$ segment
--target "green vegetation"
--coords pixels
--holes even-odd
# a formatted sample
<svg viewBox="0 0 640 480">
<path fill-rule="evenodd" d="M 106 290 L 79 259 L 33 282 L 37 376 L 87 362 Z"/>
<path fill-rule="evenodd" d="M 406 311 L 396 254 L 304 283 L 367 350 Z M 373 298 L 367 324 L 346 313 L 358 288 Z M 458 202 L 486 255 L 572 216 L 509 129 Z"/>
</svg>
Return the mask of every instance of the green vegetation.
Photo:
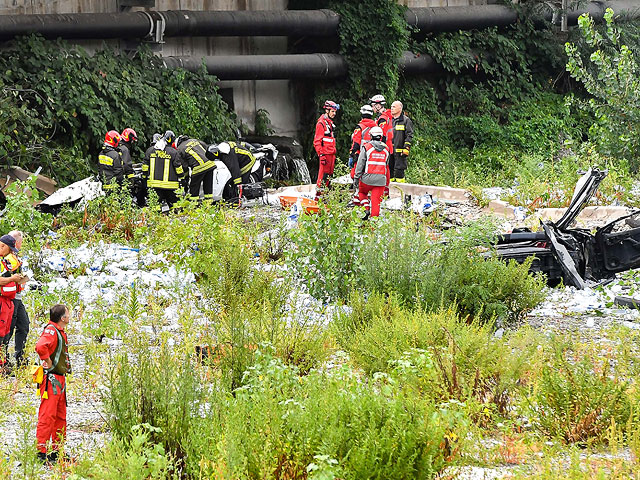
<svg viewBox="0 0 640 480">
<path fill-rule="evenodd" d="M 546 456 L 570 458 L 574 447 L 640 450 L 636 387 L 627 380 L 638 375 L 637 332 L 621 326 L 603 332 L 609 343 L 580 342 L 570 333 L 552 336 L 517 325 L 524 314 L 542 300 L 542 280 L 528 275 L 526 267 L 485 259 L 482 246 L 493 227 L 484 223 L 467 225 L 440 237 L 410 216 L 399 215 L 362 225 L 358 212 L 344 208 L 342 199 L 331 199 L 318 216 L 301 216 L 298 227 L 279 239 L 284 255 L 277 259 L 255 256 L 268 224 L 257 226 L 243 222 L 234 210 L 183 203 L 178 214 L 162 215 L 156 205 L 132 211 L 117 194 L 91 202 L 83 212 L 65 211 L 53 225 L 42 223 L 40 232 L 53 228 L 59 237 L 49 245 L 55 248 L 113 240 L 162 255 L 168 264 L 139 265 L 142 269 L 171 268 L 196 275 L 195 285 L 147 288 L 134 281 L 110 302 L 101 297 L 89 302 L 80 301 L 82 291 L 30 290 L 26 307 L 37 324 L 44 322 L 47 307 L 60 300 L 81 308 L 70 326 L 71 356 L 81 367 L 69 379 L 70 421 L 77 401 L 102 401 L 103 422 L 79 427 L 91 431 L 100 428 L 110 432 L 103 448 L 84 454 L 75 465 L 56 465 L 52 478 L 255 479 L 440 478 L 455 468 L 470 464 L 523 463 L 522 472 L 550 479 L 557 467 Z M 33 479 L 42 473 L 33 455 L 33 409 L 28 396 L 13 396 L 11 389 L 31 391 L 27 371 L 19 370 L 17 380 L 0 378 L 0 395 L 9 406 L 0 421 L 8 422 L 13 414 L 24 420 L 16 443 L 0 470 Z M 68 276 L 85 275 L 87 264 L 65 271 Z M 622 457 L 616 471 L 638 471 Z M 304 285 L 325 304 L 304 297 Z M 500 447 L 484 447 L 487 438 L 494 439 Z M 28 243 L 38 253 L 41 241 Z M 21 470 L 15 470 L 13 460 L 21 461 Z M 496 331 L 498 321 L 509 328 Z"/>
<path fill-rule="evenodd" d="M 327 212 L 319 216 L 301 216 L 299 228 L 292 230 L 293 247 L 289 255 L 291 266 L 303 280 L 314 297 L 343 301 L 347 300 L 352 292 L 394 294 L 402 304 L 418 306 L 432 310 L 440 306 L 455 303 L 463 316 L 490 321 L 497 320 L 506 324 L 518 320 L 540 301 L 544 283 L 542 278 L 533 278 L 528 274 L 529 264 L 505 263 L 490 256 L 489 244 L 496 226 L 489 223 L 479 223 L 441 237 L 431 238 L 430 227 L 423 225 L 414 228 L 412 219 L 393 218 L 376 223 L 374 229 L 362 229 L 362 212 L 341 209 L 338 202 L 329 202 Z"/>
<path fill-rule="evenodd" d="M 146 209 L 132 208 L 125 191 L 93 201 L 82 210 L 64 210 L 55 220 L 36 211 L 25 183 L 12 184 L 8 210 L 0 220 L 1 229 L 21 228 L 30 234 L 24 249 L 36 259 L 43 245 L 56 249 L 113 241 L 139 249 L 137 267 L 143 271 L 171 271 L 174 276 L 193 275 L 194 283 L 149 286 L 132 279 L 114 298 L 100 295 L 86 301 L 79 290 L 47 288 L 47 272 L 38 272 L 45 286 L 27 293 L 27 307 L 35 326 L 45 322 L 47 307 L 60 301 L 79 307 L 70 325 L 71 355 L 79 368 L 69 378 L 70 421 L 80 400 L 104 417 L 75 427 L 73 434 L 101 431 L 100 444 L 71 465 L 58 464 L 47 474 L 52 478 L 95 479 L 232 479 L 317 480 L 400 478 L 455 478 L 457 469 L 470 465 L 505 468 L 516 478 L 564 479 L 638 478 L 640 450 L 639 392 L 635 380 L 640 372 L 640 334 L 633 324 L 602 323 L 594 340 L 588 330 L 557 332 L 521 326 L 529 312 L 543 301 L 543 278 L 528 275 L 529 264 L 504 263 L 492 258 L 490 240 L 497 227 L 484 220 L 441 231 L 437 222 L 401 213 L 363 222 L 361 210 L 345 208 L 348 192 L 337 189 L 328 196 L 317 216 L 301 215 L 295 229 L 247 219 L 232 209 L 180 201 L 172 215 L 161 215 L 155 198 Z M 376 0 L 368 6 L 342 3 L 341 49 L 354 69 L 348 85 L 316 91 L 319 98 L 330 94 L 347 106 L 341 136 L 351 127 L 349 115 L 375 91 L 402 100 L 419 127 L 408 179 L 468 186 L 512 186 L 509 201 L 529 207 L 567 204 L 577 169 L 604 164 L 611 172 L 596 202 L 628 202 L 635 162 L 635 138 L 598 135 L 600 128 L 634 130 L 635 47 L 623 48 L 623 36 L 608 17 L 604 35 L 582 18 L 580 38 L 570 38 L 568 72 L 585 86 L 582 92 L 567 76 L 550 87 L 566 59 L 551 33 L 522 22 L 512 28 L 411 38 L 400 18 L 403 9 L 387 0 Z M 29 37 L 19 45 L 32 56 L 23 59 L 20 47 L 0 54 L 12 88 L 1 86 L 7 105 L 0 110 L 0 125 L 11 127 L 4 145 L 22 153 L 11 158 L 27 167 L 42 162 L 64 180 L 55 163 L 73 153 L 69 169 L 86 172 L 97 133 L 117 123 L 141 122 L 140 136 L 146 136 L 170 117 L 179 128 L 195 135 L 222 135 L 231 128 L 210 76 L 160 70 L 152 57 L 140 52 L 130 61 L 105 50 L 94 57 L 67 49 L 69 67 L 52 55 L 53 46 Z M 11 450 L 0 455 L 0 476 L 33 479 L 46 475 L 34 457 L 32 388 L 26 369 L 18 369 L 15 379 L 0 377 L 1 430 L 15 433 Z M 440 82 L 403 78 L 392 62 L 407 46 L 437 57 L 447 71 Z M 67 265 L 62 274 L 69 278 L 96 274 L 86 263 Z M 364 62 L 372 48 L 380 52 L 380 69 L 370 76 Z M 207 88 L 211 108 L 200 117 L 194 100 Z M 148 98 L 133 98 L 128 81 L 143 89 Z M 632 290 L 640 287 L 632 271 L 623 279 Z M 575 103 L 564 102 L 565 87 L 574 89 Z M 150 252 L 158 255 L 149 265 L 141 259 Z M 262 130 L 270 128 L 263 112 L 259 113 Z M 142 104 L 158 114 L 145 118 Z M 31 90 L 27 81 L 37 81 L 41 91 Z M 602 102 L 579 102 L 587 94 Z M 26 349 L 33 352 L 34 334 Z"/>
<path fill-rule="evenodd" d="M 204 139 L 232 138 L 235 131 L 235 120 L 218 94 L 215 77 L 206 74 L 206 70 L 197 73 L 165 69 L 158 58 L 143 49 L 131 57 L 108 48 L 91 56 L 81 48 L 62 41 L 51 42 L 32 35 L 15 41 L 11 47 L 0 52 L 0 67 L 4 73 L 0 82 L 0 162 L 5 165 L 17 165 L 33 171 L 41 165 L 44 173 L 64 184 L 83 178 L 97 165 L 96 157 L 107 131 L 113 129 L 121 131 L 126 127 L 134 127 L 143 146 L 155 132 L 171 128 L 178 132 Z"/>
</svg>

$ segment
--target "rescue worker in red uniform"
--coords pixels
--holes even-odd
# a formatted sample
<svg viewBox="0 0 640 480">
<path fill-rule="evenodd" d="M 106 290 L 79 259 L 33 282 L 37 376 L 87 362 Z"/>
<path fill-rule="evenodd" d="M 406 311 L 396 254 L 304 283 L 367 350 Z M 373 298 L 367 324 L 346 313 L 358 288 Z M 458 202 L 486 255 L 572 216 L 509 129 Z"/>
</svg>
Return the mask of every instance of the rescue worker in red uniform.
<svg viewBox="0 0 640 480">
<path fill-rule="evenodd" d="M 380 206 L 389 175 L 388 171 L 389 151 L 386 145 L 383 141 L 383 130 L 378 126 L 371 128 L 371 141 L 363 143 L 356 167 L 354 181 L 357 187 L 359 194 L 360 205 L 365 207 L 367 213 L 365 219 L 371 216 L 375 217 L 379 216 L 380 210 Z M 372 197 L 369 201 L 369 195 Z"/>
<path fill-rule="evenodd" d="M 175 169 L 180 179 L 187 179 L 190 170 L 190 185 L 189 192 L 191 200 L 199 200 L 201 186 L 203 186 L 205 200 L 213 200 L 213 174 L 216 167 L 215 163 L 206 156 L 208 145 L 201 141 L 181 134 L 176 141 L 178 156 L 182 164 Z"/>
<path fill-rule="evenodd" d="M 370 129 L 376 125 L 376 121 L 373 118 L 373 108 L 369 105 L 363 105 L 360 110 L 362 118 L 355 128 L 352 134 L 352 143 L 348 165 L 351 170 L 351 178 L 354 178 L 355 168 L 355 164 L 359 156 L 362 143 L 370 140 Z"/>
<path fill-rule="evenodd" d="M 386 101 L 383 95 L 379 94 L 374 96 L 370 99 L 370 103 L 372 106 L 374 112 L 378 117 L 376 121 L 377 125 L 383 130 L 383 140 L 386 144 L 390 154 L 393 154 L 393 124 L 391 111 L 385 108 Z"/>
<path fill-rule="evenodd" d="M 362 118 L 355 128 L 351 136 L 352 142 L 348 163 L 348 167 L 351 168 L 350 175 L 353 180 L 355 173 L 355 164 L 360 154 L 361 146 L 362 142 L 367 142 L 371 140 L 370 133 L 371 128 L 376 126 L 376 122 L 373 118 L 373 108 L 368 104 L 362 106 L 360 110 Z M 358 192 L 356 189 L 349 205 L 357 206 L 360 205 Z"/>
<path fill-rule="evenodd" d="M 339 105 L 331 100 L 327 100 L 324 104 L 323 108 L 325 113 L 320 116 L 317 121 L 314 138 L 314 148 L 319 158 L 319 168 L 317 180 L 317 197 L 321 194 L 322 189 L 329 186 L 330 177 L 334 171 L 336 155 L 336 141 L 334 132 L 335 126 L 333 121 L 339 109 Z"/>
<path fill-rule="evenodd" d="M 10 331 L 4 338 L 4 352 L 6 357 L 10 341 L 15 331 L 15 352 L 16 366 L 22 366 L 26 364 L 23 354 L 29 331 L 29 319 L 28 314 L 22 301 L 22 293 L 24 290 L 24 285 L 30 278 L 25 274 L 26 270 L 23 261 L 13 252 L 5 257 L 9 265 L 12 274 L 21 274 L 24 278 L 16 284 L 16 294 L 13 300 L 14 310 Z M 22 232 L 13 229 L 8 235 L 12 236 L 15 240 L 15 247 L 18 252 L 22 248 L 23 238 Z"/>
<path fill-rule="evenodd" d="M 16 273 L 12 273 L 12 268 L 8 258 L 13 253 L 18 253 L 15 244 L 15 239 L 9 235 L 3 235 L 0 239 L 0 344 L 5 345 L 5 338 L 10 334 L 11 326 L 14 310 L 14 305 L 13 300 L 17 294 L 18 285 L 24 281 L 24 277 L 20 274 Z M 8 373 L 8 362 L 4 348 L 0 352 L 0 370 L 4 373 Z M 9 343 L 7 337 L 6 343 Z"/>
<path fill-rule="evenodd" d="M 107 193 L 116 188 L 118 184 L 122 185 L 124 178 L 124 167 L 120 153 L 117 149 L 120 139 L 120 135 L 117 131 L 113 130 L 106 133 L 103 148 L 100 152 L 98 157 L 99 169 L 99 174 L 103 185 L 102 187 Z"/>
<path fill-rule="evenodd" d="M 43 461 L 53 462 L 57 460 L 58 450 L 66 437 L 66 412 L 67 408 L 66 381 L 65 375 L 72 372 L 68 352 L 68 341 L 65 329 L 70 319 L 69 309 L 64 305 L 58 304 L 50 308 L 50 320 L 36 344 L 35 350 L 43 362 L 44 372 L 43 381 L 39 388 L 41 402 L 39 410 L 36 434 L 39 452 L 38 457 Z M 47 449 L 50 444 L 52 452 L 47 455 Z"/>
</svg>

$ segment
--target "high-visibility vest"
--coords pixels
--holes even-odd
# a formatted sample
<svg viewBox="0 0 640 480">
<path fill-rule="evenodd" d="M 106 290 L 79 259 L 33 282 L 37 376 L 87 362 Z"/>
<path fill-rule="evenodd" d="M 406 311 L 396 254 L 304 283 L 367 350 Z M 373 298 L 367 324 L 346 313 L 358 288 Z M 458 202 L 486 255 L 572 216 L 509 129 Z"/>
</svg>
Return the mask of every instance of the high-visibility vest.
<svg viewBox="0 0 640 480">
<path fill-rule="evenodd" d="M 0 295 L 8 299 L 12 300 L 15 298 L 17 291 L 17 285 L 14 281 L 0 287 Z M 7 260 L 3 258 L 0 262 L 0 274 L 7 272 L 11 273 L 10 265 Z"/>
<path fill-rule="evenodd" d="M 13 253 L 11 253 L 4 258 L 7 260 L 9 268 L 12 273 L 21 273 L 22 261 Z M 24 290 L 24 285 L 16 284 L 17 292 L 18 294 Z"/>
<path fill-rule="evenodd" d="M 366 158 L 365 173 L 370 174 L 387 175 L 387 167 L 389 155 L 389 152 L 386 145 L 383 150 L 377 150 L 370 144 L 365 144 Z"/>
</svg>

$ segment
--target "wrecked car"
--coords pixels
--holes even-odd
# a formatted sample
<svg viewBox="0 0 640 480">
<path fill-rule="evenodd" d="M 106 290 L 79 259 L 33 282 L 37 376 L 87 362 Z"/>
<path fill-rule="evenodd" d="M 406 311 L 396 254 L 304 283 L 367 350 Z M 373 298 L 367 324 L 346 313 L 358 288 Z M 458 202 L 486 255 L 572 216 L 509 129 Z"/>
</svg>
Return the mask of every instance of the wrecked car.
<svg viewBox="0 0 640 480">
<path fill-rule="evenodd" d="M 525 229 L 498 236 L 495 253 L 504 260 L 512 259 L 522 263 L 529 257 L 534 258 L 529 271 L 545 273 L 549 285 L 557 285 L 562 281 L 566 285 L 572 285 L 580 289 L 612 280 L 618 272 L 640 267 L 640 228 L 635 220 L 640 211 L 635 211 L 628 215 L 619 218 L 598 229 L 593 235 L 590 230 L 570 227 L 573 222 L 595 193 L 601 183 L 607 175 L 609 171 L 592 168 L 583 175 L 576 184 L 571 203 L 562 217 L 556 222 L 547 221 L 542 223 L 540 231 L 534 232 Z"/>
</svg>

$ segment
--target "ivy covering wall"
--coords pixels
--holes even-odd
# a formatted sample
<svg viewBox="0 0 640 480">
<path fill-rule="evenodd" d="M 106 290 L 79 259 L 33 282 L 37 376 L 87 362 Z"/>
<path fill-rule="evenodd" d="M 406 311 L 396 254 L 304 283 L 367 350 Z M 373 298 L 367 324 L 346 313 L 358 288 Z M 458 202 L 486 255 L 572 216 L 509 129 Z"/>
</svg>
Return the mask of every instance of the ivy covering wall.
<svg viewBox="0 0 640 480">
<path fill-rule="evenodd" d="M 90 55 L 81 48 L 62 41 L 53 42 L 32 35 L 17 40 L 0 53 L 0 71 L 5 72 L 0 79 L 0 165 L 18 165 L 33 171 L 41 165 L 44 173 L 53 177 L 63 184 L 75 181 L 90 173 L 97 163 L 96 158 L 107 131 L 113 129 L 120 132 L 127 127 L 135 128 L 139 138 L 138 155 L 145 150 L 153 133 L 171 129 L 180 134 L 186 134 L 211 141 L 234 137 L 236 118 L 218 94 L 216 78 L 203 71 L 194 73 L 179 69 L 170 70 L 163 67 L 160 59 L 143 49 L 130 56 L 106 49 Z"/>
</svg>

